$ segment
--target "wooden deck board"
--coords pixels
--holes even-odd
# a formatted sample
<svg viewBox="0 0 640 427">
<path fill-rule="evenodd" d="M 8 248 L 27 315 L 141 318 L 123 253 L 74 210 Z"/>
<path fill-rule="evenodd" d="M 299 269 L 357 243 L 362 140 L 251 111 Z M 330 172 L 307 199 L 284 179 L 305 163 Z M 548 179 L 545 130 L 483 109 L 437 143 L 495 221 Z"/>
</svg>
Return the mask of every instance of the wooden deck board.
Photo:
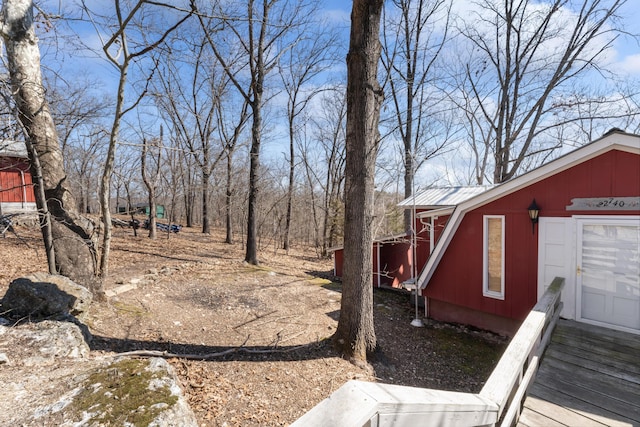
<svg viewBox="0 0 640 427">
<path fill-rule="evenodd" d="M 556 424 L 564 426 L 577 422 L 581 427 L 603 427 L 606 425 L 589 416 L 585 416 L 578 412 L 566 408 L 562 406 L 550 403 L 546 400 L 530 396 L 527 400 L 527 402 L 520 419 L 526 425 L 540 425 L 540 423 L 549 424 Z M 529 414 L 523 420 L 525 413 Z M 534 419 L 539 420 L 537 423 L 533 422 Z M 532 415 L 532 413 L 538 414 L 534 417 Z"/>
<path fill-rule="evenodd" d="M 518 425 L 524 427 L 555 426 L 559 425 L 574 426 L 640 426 L 640 336 L 572 321 L 561 320 L 555 330 L 550 344 L 543 358 L 534 384 L 530 387 Z"/>
<path fill-rule="evenodd" d="M 569 362 L 575 365 L 581 366 L 635 383 L 640 385 L 640 364 L 636 365 L 632 365 L 627 363 L 617 361 L 603 356 L 599 357 L 596 355 L 585 357 L 584 352 L 578 351 L 572 351 L 573 348 L 558 344 L 547 349 L 545 353 L 545 357 L 551 357 Z"/>
</svg>

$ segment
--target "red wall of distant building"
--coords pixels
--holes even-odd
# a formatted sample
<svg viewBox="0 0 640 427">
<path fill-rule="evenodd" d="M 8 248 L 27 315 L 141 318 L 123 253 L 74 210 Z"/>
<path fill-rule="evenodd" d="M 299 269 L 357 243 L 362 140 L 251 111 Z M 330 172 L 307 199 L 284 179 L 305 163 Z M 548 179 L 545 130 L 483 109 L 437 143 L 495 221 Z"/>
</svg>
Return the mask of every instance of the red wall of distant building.
<svg viewBox="0 0 640 427">
<path fill-rule="evenodd" d="M 33 190 L 33 185 L 28 163 L 26 159 L 10 157 L 0 157 L 0 202 L 35 202 L 35 198 Z"/>
<path fill-rule="evenodd" d="M 411 254 L 412 250 L 410 242 L 406 241 L 400 241 L 396 242 L 381 242 L 379 245 L 374 243 L 375 248 L 379 246 L 380 252 L 380 269 L 374 271 L 379 271 L 380 277 L 379 283 L 374 280 L 374 284 L 382 286 L 401 287 L 402 283 L 411 278 Z"/>
<path fill-rule="evenodd" d="M 373 243 L 373 286 L 401 287 L 403 283 L 411 278 L 411 261 L 413 257 L 410 236 L 402 237 Z M 417 238 L 416 243 L 417 275 L 421 272 L 430 254 L 430 234 L 425 220 L 416 219 Z M 343 276 L 344 256 L 343 248 L 334 251 L 334 273 L 338 278 Z M 439 239 L 450 216 L 446 215 L 436 218 L 434 222 L 435 226 L 434 243 Z M 381 268 L 377 268 L 379 260 Z M 378 250 L 380 250 L 380 256 L 378 259 Z"/>
<path fill-rule="evenodd" d="M 461 321 L 450 316 L 451 310 L 436 308 L 454 306 L 508 319 L 523 320 L 537 301 L 537 226 L 534 234 L 526 209 L 534 198 L 540 208 L 540 217 L 569 217 L 575 215 L 639 215 L 640 211 L 566 211 L 573 198 L 608 197 L 631 197 L 640 196 L 640 156 L 620 151 L 611 151 L 596 158 L 587 161 L 467 213 L 444 254 L 423 294 L 434 301 L 429 314 L 436 319 L 452 321 Z M 501 300 L 483 296 L 483 215 L 505 215 L 505 299 Z M 479 327 L 491 327 L 487 325 L 475 324 Z"/>
</svg>

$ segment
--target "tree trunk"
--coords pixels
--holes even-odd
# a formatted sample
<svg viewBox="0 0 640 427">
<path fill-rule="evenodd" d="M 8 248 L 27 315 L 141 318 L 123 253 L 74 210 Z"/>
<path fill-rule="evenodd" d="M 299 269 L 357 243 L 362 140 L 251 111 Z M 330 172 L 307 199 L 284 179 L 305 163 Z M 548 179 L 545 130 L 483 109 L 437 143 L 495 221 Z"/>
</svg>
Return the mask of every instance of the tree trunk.
<svg viewBox="0 0 640 427">
<path fill-rule="evenodd" d="M 146 163 L 148 148 L 148 142 L 144 138 L 143 143 L 141 159 L 141 173 L 144 185 L 147 188 L 148 196 L 149 213 L 148 218 L 148 230 L 149 232 L 148 237 L 151 239 L 156 239 L 157 235 L 157 210 L 155 196 L 156 185 L 160 164 L 160 154 L 158 154 L 156 169 L 156 178 L 152 183 L 147 174 L 147 161 Z M 161 128 L 161 139 L 162 137 L 162 126 Z M 159 147 L 157 152 L 160 152 Z"/>
<path fill-rule="evenodd" d="M 381 12 L 383 0 L 354 0 L 351 18 L 350 48 L 347 57 L 347 121 L 345 185 L 345 226 L 343 287 L 340 316 L 337 329 L 333 339 L 336 346 L 346 357 L 356 363 L 366 362 L 367 355 L 376 349 L 376 339 L 373 320 L 372 254 L 372 231 L 375 164 L 379 137 L 378 127 L 380 108 L 383 97 L 377 78 L 377 71 L 381 50 L 379 38 Z"/>
<path fill-rule="evenodd" d="M 207 167 L 202 167 L 202 217 L 202 234 L 211 234 L 210 216 L 209 209 L 209 188 L 210 176 L 208 170 L 208 163 L 206 163 Z"/>
<path fill-rule="evenodd" d="M 57 273 L 61 274 L 87 287 L 98 296 L 102 290 L 101 284 L 96 278 L 96 249 L 93 233 L 93 225 L 88 219 L 80 217 L 75 200 L 69 190 L 62 154 L 59 144 L 57 133 L 45 96 L 45 91 L 42 83 L 39 48 L 33 25 L 33 3 L 29 0 L 8 0 L 3 3 L 2 12 L 2 35 L 5 41 L 8 65 L 14 97 L 17 106 L 19 119 L 33 148 L 31 155 L 32 170 L 36 176 L 37 170 L 32 167 L 37 161 L 41 166 L 43 191 L 46 201 L 41 201 L 40 208 L 46 205 L 51 217 L 51 235 Z M 45 228 L 43 230 L 43 238 L 47 238 Z"/>
<path fill-rule="evenodd" d="M 259 264 L 257 256 L 257 203 L 259 188 L 258 179 L 260 162 L 259 157 L 261 137 L 261 116 L 260 105 L 261 101 L 260 94 L 255 93 L 252 108 L 253 113 L 252 136 L 252 142 L 250 152 L 250 165 L 248 206 L 246 252 L 245 261 L 250 264 L 255 265 Z"/>
<path fill-rule="evenodd" d="M 292 214 L 292 208 L 294 187 L 295 175 L 295 155 L 294 136 L 293 121 L 290 117 L 289 124 L 289 149 L 290 153 L 288 189 L 287 196 L 287 204 L 283 244 L 283 248 L 288 254 L 290 242 L 290 233 Z"/>
<path fill-rule="evenodd" d="M 230 150 L 227 154 L 227 163 L 226 186 L 225 211 L 226 215 L 226 234 L 225 243 L 229 244 L 233 244 L 233 231 L 232 214 L 231 210 L 232 206 L 232 194 L 233 196 L 232 187 L 232 153 Z"/>
</svg>

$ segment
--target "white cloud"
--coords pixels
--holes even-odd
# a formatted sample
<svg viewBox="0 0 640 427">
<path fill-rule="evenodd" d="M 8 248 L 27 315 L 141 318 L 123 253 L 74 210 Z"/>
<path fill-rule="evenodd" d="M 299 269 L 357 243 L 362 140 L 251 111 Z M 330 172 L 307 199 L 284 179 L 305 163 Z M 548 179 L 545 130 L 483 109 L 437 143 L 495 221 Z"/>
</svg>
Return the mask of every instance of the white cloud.
<svg viewBox="0 0 640 427">
<path fill-rule="evenodd" d="M 633 54 L 625 56 L 615 67 L 614 69 L 618 70 L 625 73 L 630 74 L 640 75 L 640 53 L 636 53 L 638 54 Z"/>
</svg>

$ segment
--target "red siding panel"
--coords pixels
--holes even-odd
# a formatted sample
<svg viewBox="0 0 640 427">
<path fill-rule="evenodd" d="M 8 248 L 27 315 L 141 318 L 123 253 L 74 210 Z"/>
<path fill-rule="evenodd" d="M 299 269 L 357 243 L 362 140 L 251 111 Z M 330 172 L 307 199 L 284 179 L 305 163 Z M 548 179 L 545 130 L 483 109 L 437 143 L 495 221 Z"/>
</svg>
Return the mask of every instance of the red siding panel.
<svg viewBox="0 0 640 427">
<path fill-rule="evenodd" d="M 410 242 L 385 242 L 380 244 L 380 263 L 381 267 L 380 286 L 401 287 L 402 283 L 411 278 L 411 264 L 412 250 Z"/>
<path fill-rule="evenodd" d="M 35 202 L 35 198 L 33 190 L 32 180 L 29 171 L 29 166 L 26 159 L 8 157 L 0 158 L 0 202 Z"/>
</svg>

